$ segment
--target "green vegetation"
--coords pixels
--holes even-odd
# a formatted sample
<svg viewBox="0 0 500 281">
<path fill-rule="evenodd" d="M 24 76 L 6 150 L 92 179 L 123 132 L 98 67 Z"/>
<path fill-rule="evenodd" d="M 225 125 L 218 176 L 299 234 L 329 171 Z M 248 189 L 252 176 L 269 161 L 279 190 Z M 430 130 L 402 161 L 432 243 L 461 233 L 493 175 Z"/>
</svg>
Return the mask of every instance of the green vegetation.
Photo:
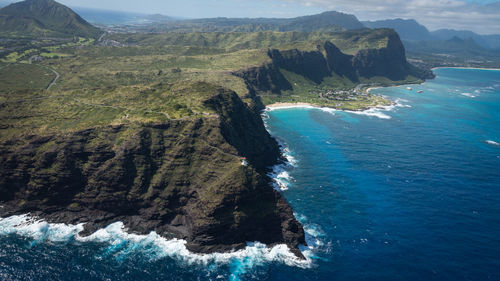
<svg viewBox="0 0 500 281">
<path fill-rule="evenodd" d="M 8 93 L 17 90 L 32 90 L 45 89 L 54 78 L 55 74 L 50 70 L 43 66 L 26 64 L 11 64 L 2 67 L 0 64 L 0 93 Z M 0 99 L 4 99 L 6 97 L 1 95 Z"/>
<path fill-rule="evenodd" d="M 56 6 L 57 10 L 66 11 L 66 16 L 54 15 L 54 23 L 44 15 L 43 26 L 30 17 L 52 11 L 53 0 L 28 0 L 5 8 L 12 16 L 0 16 L 4 20 L 12 20 L 13 27 L 19 27 L 20 12 L 26 13 L 26 4 L 32 13 L 23 18 L 26 29 L 0 29 L 12 36 L 27 36 L 3 41 L 0 62 L 0 161 L 6 169 L 0 169 L 0 201 L 7 202 L 4 210 L 20 213 L 36 211 L 42 214 L 53 214 L 64 223 L 88 222 L 90 232 L 119 219 L 133 232 L 148 233 L 153 229 L 165 237 L 188 238 L 187 249 L 197 252 L 210 252 L 244 247 L 246 241 L 261 241 L 268 244 L 285 243 L 299 255 L 298 244 L 305 244 L 304 232 L 286 202 L 271 188 L 265 175 L 267 167 L 276 164 L 280 154 L 278 144 L 267 132 L 258 113 L 265 103 L 302 101 L 324 106 L 353 110 L 389 104 L 383 98 L 362 93 L 360 84 L 404 83 L 420 75 L 407 63 L 399 37 L 391 30 L 335 32 L 178 33 L 158 34 L 107 34 L 96 39 L 92 30 L 86 35 L 78 35 L 87 26 L 63 7 Z M 58 23 L 65 23 L 66 39 L 35 38 L 32 32 L 59 35 Z M 290 21 L 289 26 L 308 27 L 302 23 Z M 249 165 L 242 165 L 240 157 L 245 157 Z M 348 95 L 338 89 L 350 89 Z"/>
<path fill-rule="evenodd" d="M 367 109 L 371 107 L 390 105 L 392 102 L 379 96 L 367 93 L 368 85 L 377 86 L 385 86 L 401 84 L 419 83 L 423 81 L 415 77 L 409 76 L 404 80 L 396 82 L 384 77 L 374 77 L 370 79 L 363 79 L 359 82 L 365 86 L 360 88 L 359 92 L 364 94 L 359 94 L 351 99 L 333 101 L 320 96 L 320 94 L 333 89 L 338 90 L 348 90 L 356 87 L 356 83 L 335 74 L 326 78 L 320 85 L 302 76 L 286 70 L 280 70 L 293 86 L 292 90 L 283 91 L 280 95 L 269 93 L 261 93 L 262 101 L 265 105 L 276 103 L 307 103 L 322 107 L 331 107 L 344 110 L 358 110 Z"/>
<path fill-rule="evenodd" d="M 101 32 L 99 29 L 91 25 L 67 7 L 52 0 L 27 0 L 21 2 L 15 3 L 0 9 L 0 35 L 11 37 L 30 37 L 34 36 L 51 37 L 71 37 L 75 36 L 92 37 L 97 37 Z"/>
<path fill-rule="evenodd" d="M 248 18 L 214 18 L 186 20 L 176 20 L 172 18 L 152 15 L 146 18 L 152 20 L 153 24 L 135 26 L 131 27 L 134 31 L 142 33 L 153 33 L 176 32 L 180 33 L 201 32 L 249 32 L 272 31 L 279 31 L 283 32 L 290 31 L 310 32 L 317 31 L 341 31 L 359 29 L 364 28 L 363 24 L 353 15 L 332 11 L 328 11 L 320 14 L 293 18 L 260 18 L 256 19 Z M 119 29 L 122 27 L 114 27 Z"/>
<path fill-rule="evenodd" d="M 113 124 L 145 124 L 163 122 L 169 119 L 188 119 L 215 115 L 214 111 L 204 104 L 221 87 L 235 91 L 246 103 L 254 103 L 246 76 L 235 74 L 275 63 L 268 53 L 270 48 L 283 51 L 297 49 L 301 52 L 314 53 L 324 59 L 326 50 L 322 46 L 328 41 L 334 43 L 346 52 L 354 53 L 364 48 L 382 49 L 388 45 L 388 38 L 394 33 L 389 30 L 362 31 L 310 33 L 291 32 L 225 33 L 154 34 L 117 34 L 107 35 L 104 40 L 112 40 L 119 43 L 120 47 L 99 46 L 93 39 L 77 38 L 67 41 L 45 41 L 33 42 L 25 48 L 5 54 L 3 61 L 5 66 L 0 66 L 0 95 L 2 128 L 4 137 L 22 134 L 37 134 L 42 135 L 58 132 L 66 132 Z M 374 95 L 363 95 L 343 101 L 325 99 L 319 93 L 335 89 L 351 89 L 360 84 L 390 85 L 397 83 L 417 82 L 416 78 L 410 76 L 398 81 L 376 76 L 368 78 L 357 76 L 356 80 L 333 72 L 321 78 L 319 82 L 306 77 L 302 72 L 287 68 L 278 68 L 276 73 L 257 73 L 258 78 L 269 75 L 271 86 L 278 82 L 271 79 L 275 75 L 282 75 L 292 87 L 280 89 L 277 83 L 279 92 L 264 89 L 256 92 L 263 104 L 279 102 L 304 102 L 343 109 L 358 110 L 373 106 L 386 105 L 388 101 Z M 51 69 L 61 74 L 56 83 L 48 90 L 44 90 L 55 77 Z M 8 64 L 8 62 L 27 61 L 34 56 L 32 64 Z M 294 52 L 286 56 L 293 61 Z"/>
<path fill-rule="evenodd" d="M 370 30 L 366 29 L 341 32 L 278 32 L 274 31 L 254 32 L 249 33 L 241 32 L 211 32 L 203 33 L 199 32 L 189 33 L 135 34 L 112 34 L 106 38 L 128 45 L 136 45 L 141 47 L 148 46 L 160 47 L 169 46 L 179 46 L 201 48 L 205 51 L 225 52 L 238 50 L 275 48 L 284 50 L 297 48 L 303 50 L 316 50 L 317 45 L 329 40 L 338 47 L 345 53 L 354 54 L 360 50 L 373 48 L 378 49 L 386 46 L 388 37 L 395 33 L 388 29 Z"/>
<path fill-rule="evenodd" d="M 95 90 L 85 89 L 66 91 L 19 91 L 2 94 L 1 99 L 2 109 L 0 113 L 0 118 L 4 129 L 2 135 L 6 137 L 27 133 L 41 135 L 58 132 L 68 132 L 102 125 L 164 122 L 169 119 L 192 118 L 215 115 L 213 109 L 205 106 L 203 102 L 219 91 L 216 85 L 200 82 L 188 82 L 173 84 L 161 83 L 148 86 L 109 87 Z"/>
<path fill-rule="evenodd" d="M 39 39 L 35 38 L 11 39 L 2 43 L 3 44 L 2 48 L 11 50 L 1 53 L 0 54 L 0 62 L 7 63 L 15 63 L 17 62 L 30 63 L 32 58 L 39 56 L 52 59 L 55 58 L 73 56 L 75 51 L 75 49 L 87 47 L 95 44 L 95 40 L 91 38 L 76 37 L 72 39 L 58 40 L 57 39 L 51 40 Z"/>
</svg>

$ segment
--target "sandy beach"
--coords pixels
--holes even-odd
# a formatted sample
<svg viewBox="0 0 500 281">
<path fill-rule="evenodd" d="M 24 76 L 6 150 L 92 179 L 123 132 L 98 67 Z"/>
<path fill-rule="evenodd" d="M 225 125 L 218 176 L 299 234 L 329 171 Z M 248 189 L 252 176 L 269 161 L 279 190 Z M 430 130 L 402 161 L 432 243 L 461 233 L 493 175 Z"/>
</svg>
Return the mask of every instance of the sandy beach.
<svg viewBox="0 0 500 281">
<path fill-rule="evenodd" d="M 277 103 L 271 104 L 266 106 L 267 109 L 277 109 L 292 108 L 305 107 L 310 108 L 315 107 L 317 107 L 313 105 L 308 103 L 303 103 L 297 102 L 299 103 Z"/>
<path fill-rule="evenodd" d="M 365 90 L 367 92 L 365 93 L 370 93 L 371 91 L 379 88 L 383 88 L 381 87 L 370 87 Z"/>
</svg>

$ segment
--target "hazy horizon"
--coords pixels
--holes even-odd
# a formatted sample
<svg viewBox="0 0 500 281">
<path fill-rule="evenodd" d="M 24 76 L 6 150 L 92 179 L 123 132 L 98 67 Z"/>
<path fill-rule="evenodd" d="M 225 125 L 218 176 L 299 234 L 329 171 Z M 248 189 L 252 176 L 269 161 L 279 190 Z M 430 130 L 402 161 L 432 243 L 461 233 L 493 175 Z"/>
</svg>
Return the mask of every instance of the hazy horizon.
<svg viewBox="0 0 500 281">
<path fill-rule="evenodd" d="M 285 0 L 210 0 L 206 1 L 196 0 L 185 0 L 180 3 L 176 1 L 144 0 L 138 5 L 137 1 L 125 0 L 88 0 L 83 3 L 79 0 L 59 0 L 58 2 L 74 8 L 85 8 L 123 12 L 146 14 L 160 14 L 173 17 L 189 19 L 221 17 L 236 18 L 289 18 L 316 14 L 328 11 L 336 11 L 354 15 L 361 21 L 369 21 L 400 18 L 405 19 L 414 19 L 432 31 L 440 29 L 470 30 L 479 34 L 500 34 L 500 21 L 498 17 L 500 13 L 500 1 L 482 0 L 468 0 L 464 1 L 450 0 L 392 0 L 388 1 L 368 0 L 362 0 L 354 2 L 347 0 L 311 0 L 307 1 Z M 2 1 L 6 2 L 20 2 L 18 1 Z"/>
</svg>

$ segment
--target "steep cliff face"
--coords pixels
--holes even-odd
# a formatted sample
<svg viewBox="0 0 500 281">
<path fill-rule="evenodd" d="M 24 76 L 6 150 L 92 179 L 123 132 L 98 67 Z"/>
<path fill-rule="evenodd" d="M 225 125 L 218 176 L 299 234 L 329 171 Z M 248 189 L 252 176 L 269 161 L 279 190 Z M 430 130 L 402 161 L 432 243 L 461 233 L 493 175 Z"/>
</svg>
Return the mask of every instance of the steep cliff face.
<svg viewBox="0 0 500 281">
<path fill-rule="evenodd" d="M 286 243 L 299 255 L 298 244 L 305 244 L 303 227 L 296 221 L 288 204 L 269 184 L 269 180 L 265 175 L 266 167 L 276 163 L 280 156 L 277 143 L 266 131 L 260 118 L 243 103 L 235 93 L 222 90 L 205 102 L 217 112 L 218 116 L 181 120 L 173 120 L 159 124 L 145 125 L 122 125 L 101 127 L 65 134 L 56 134 L 48 136 L 29 136 L 14 138 L 0 144 L 0 217 L 30 212 L 52 222 L 74 223 L 86 222 L 84 233 L 88 234 L 115 221 L 122 221 L 129 230 L 138 233 L 148 233 L 153 230 L 166 237 L 186 238 L 188 249 L 198 252 L 226 251 L 243 247 L 246 241 L 260 241 L 267 244 Z M 243 166 L 239 160 L 243 156 L 248 158 L 249 166 Z"/>
<path fill-rule="evenodd" d="M 301 51 L 296 49 L 283 51 L 275 50 L 269 50 L 268 55 L 276 66 L 299 74 L 317 83 L 321 83 L 322 79 L 331 74 L 324 56 L 320 51 Z"/>
<path fill-rule="evenodd" d="M 279 70 L 276 64 L 271 63 L 269 64 L 265 64 L 259 67 L 253 67 L 245 70 L 234 72 L 233 74 L 244 79 L 246 85 L 249 91 L 252 96 L 259 92 L 270 92 L 278 94 L 283 90 L 292 90 L 292 86 Z"/>
<path fill-rule="evenodd" d="M 403 45 L 398 35 L 395 33 L 388 37 L 387 46 L 383 48 L 362 50 L 357 53 L 352 59 L 352 64 L 354 68 L 360 76 L 369 78 L 375 76 L 381 76 L 386 77 L 392 80 L 402 80 L 406 78 L 406 76 L 414 74 L 409 64 L 406 59 L 405 50 Z"/>
<path fill-rule="evenodd" d="M 317 50 L 309 51 L 302 51 L 297 49 L 285 50 L 269 49 L 268 54 L 272 62 L 263 67 L 240 71 L 234 74 L 245 79 L 248 88 L 255 92 L 263 92 L 270 91 L 278 94 L 291 88 L 290 82 L 281 74 L 280 68 L 302 76 L 320 85 L 326 78 L 336 74 L 342 78 L 356 83 L 364 79 L 369 79 L 375 77 L 385 77 L 395 81 L 405 80 L 409 75 L 422 79 L 433 78 L 432 74 L 416 68 L 407 62 L 404 47 L 397 33 L 393 32 L 387 36 L 387 43 L 383 48 L 361 50 L 354 55 L 343 54 L 333 43 L 327 41 L 317 46 Z"/>
<path fill-rule="evenodd" d="M 359 80 L 357 73 L 352 61 L 353 57 L 350 55 L 345 54 L 331 42 L 326 42 L 324 46 L 326 57 L 327 64 L 330 71 L 342 77 L 345 77 L 354 82 L 358 82 Z"/>
</svg>

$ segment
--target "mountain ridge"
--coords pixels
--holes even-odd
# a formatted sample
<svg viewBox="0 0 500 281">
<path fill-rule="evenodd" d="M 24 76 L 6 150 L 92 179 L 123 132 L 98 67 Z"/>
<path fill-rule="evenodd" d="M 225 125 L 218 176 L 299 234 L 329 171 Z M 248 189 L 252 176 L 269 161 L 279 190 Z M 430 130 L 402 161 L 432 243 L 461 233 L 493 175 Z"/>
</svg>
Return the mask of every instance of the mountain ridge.
<svg viewBox="0 0 500 281">
<path fill-rule="evenodd" d="M 27 36 L 60 37 L 69 36 L 96 37 L 101 33 L 100 29 L 93 26 L 86 21 L 71 9 L 52 0 L 25 0 L 25 1 L 14 3 L 0 9 L 0 34 L 8 35 Z"/>
<path fill-rule="evenodd" d="M 441 29 L 431 31 L 414 19 L 404 19 L 398 18 L 396 19 L 392 19 L 373 21 L 364 21 L 361 23 L 370 28 L 392 28 L 401 36 L 402 41 L 446 41 L 456 37 L 464 39 L 472 38 L 481 48 L 490 49 L 500 48 L 500 35 L 483 35 L 467 30 Z"/>
<path fill-rule="evenodd" d="M 375 21 L 363 21 L 362 23 L 366 26 L 370 28 L 391 28 L 395 30 L 400 36 L 404 40 L 432 40 L 434 39 L 428 29 L 424 26 L 418 23 L 416 20 L 412 19 L 405 20 L 405 19 L 398 18 L 396 19 L 391 19 Z"/>
</svg>

